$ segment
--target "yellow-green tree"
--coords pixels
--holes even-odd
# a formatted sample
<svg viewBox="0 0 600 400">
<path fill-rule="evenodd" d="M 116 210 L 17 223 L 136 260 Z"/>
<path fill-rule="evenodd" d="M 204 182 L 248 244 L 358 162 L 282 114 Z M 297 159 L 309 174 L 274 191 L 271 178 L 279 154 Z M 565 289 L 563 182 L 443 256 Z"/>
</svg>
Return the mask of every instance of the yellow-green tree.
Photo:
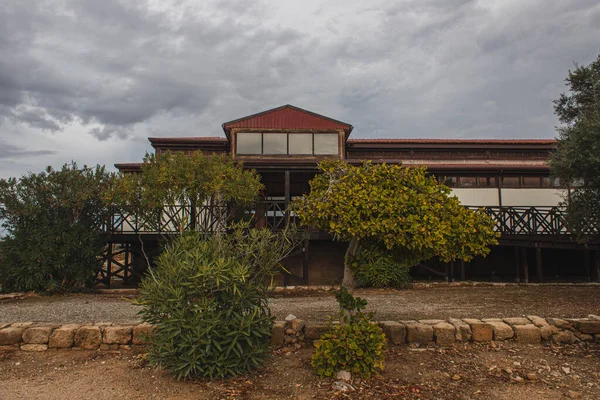
<svg viewBox="0 0 600 400">
<path fill-rule="evenodd" d="M 318 168 L 323 172 L 310 181 L 310 193 L 296 200 L 295 209 L 303 224 L 327 231 L 337 239 L 348 242 L 342 286 L 351 291 L 355 287 L 351 263 L 362 242 L 376 242 L 407 255 L 417 263 L 435 256 L 446 262 L 457 259 L 470 260 L 476 256 L 489 254 L 489 246 L 497 243 L 497 234 L 493 229 L 494 225 L 490 218 L 482 212 L 465 209 L 446 186 L 439 184 L 435 178 L 429 175 L 424 167 L 407 168 L 399 165 L 363 163 L 359 166 L 352 166 L 340 160 L 329 160 L 321 163 Z"/>
</svg>

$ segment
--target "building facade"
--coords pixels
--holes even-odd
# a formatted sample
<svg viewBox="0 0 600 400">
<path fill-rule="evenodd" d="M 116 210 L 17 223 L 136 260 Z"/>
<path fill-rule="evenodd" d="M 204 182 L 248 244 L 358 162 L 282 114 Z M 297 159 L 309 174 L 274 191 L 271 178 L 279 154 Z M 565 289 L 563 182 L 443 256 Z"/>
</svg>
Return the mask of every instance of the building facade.
<svg viewBox="0 0 600 400">
<path fill-rule="evenodd" d="M 351 139 L 352 125 L 290 105 L 276 108 L 224 123 L 222 137 L 148 138 L 156 152 L 200 152 L 226 154 L 259 172 L 265 187 L 263 198 L 255 210 L 258 222 L 272 229 L 281 227 L 283 213 L 292 199 L 309 191 L 308 183 L 317 172 L 317 163 L 328 158 L 339 158 L 351 164 L 359 164 L 367 160 L 376 163 L 401 163 L 406 166 L 424 166 L 441 182 L 447 185 L 466 207 L 484 207 L 497 223 L 503 237 L 489 256 L 466 264 L 462 262 L 443 264 L 433 260 L 414 269 L 415 277 L 426 279 L 495 279 L 525 281 L 598 279 L 594 244 L 584 248 L 572 240 L 564 225 L 564 211 L 559 205 L 568 199 L 569 189 L 550 177 L 547 162 L 556 145 L 555 140 L 467 140 L 445 139 Z M 301 252 L 285 262 L 291 273 L 281 277 L 281 284 L 336 284 L 342 279 L 344 244 L 334 242 L 322 232 L 314 234 Z M 120 171 L 131 172 L 139 171 L 141 163 L 124 163 L 115 165 Z"/>
</svg>

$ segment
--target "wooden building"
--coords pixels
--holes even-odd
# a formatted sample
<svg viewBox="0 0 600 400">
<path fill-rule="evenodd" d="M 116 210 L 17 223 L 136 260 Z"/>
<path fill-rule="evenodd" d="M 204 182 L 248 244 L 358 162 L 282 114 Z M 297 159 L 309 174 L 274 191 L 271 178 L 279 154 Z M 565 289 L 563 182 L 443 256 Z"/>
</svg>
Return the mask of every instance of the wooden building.
<svg viewBox="0 0 600 400">
<path fill-rule="evenodd" d="M 556 144 L 554 140 L 490 140 L 424 139 L 351 139 L 352 125 L 290 105 L 276 108 L 224 123 L 222 137 L 148 138 L 156 152 L 175 151 L 191 152 L 197 150 L 210 153 L 230 154 L 233 158 L 258 171 L 265 186 L 264 197 L 260 210 L 267 226 L 273 229 L 280 227 L 282 213 L 293 198 L 308 191 L 308 182 L 317 172 L 317 162 L 327 158 L 340 158 L 354 165 L 369 160 L 373 162 L 400 163 L 407 166 L 423 165 L 442 182 L 449 186 L 466 207 L 484 207 L 496 221 L 503 238 L 489 257 L 471 262 L 443 265 L 433 261 L 414 270 L 415 277 L 429 279 L 494 279 L 523 281 L 536 280 L 587 280 L 599 278 L 593 251 L 597 250 L 595 243 L 584 248 L 573 241 L 564 224 L 564 210 L 559 204 L 568 198 L 568 189 L 550 177 L 547 162 Z M 341 281 L 344 244 L 336 243 L 324 234 L 315 234 L 302 253 L 286 262 L 291 274 L 282 277 L 282 284 L 333 284 Z M 115 165 L 121 171 L 139 171 L 140 162 Z"/>
</svg>

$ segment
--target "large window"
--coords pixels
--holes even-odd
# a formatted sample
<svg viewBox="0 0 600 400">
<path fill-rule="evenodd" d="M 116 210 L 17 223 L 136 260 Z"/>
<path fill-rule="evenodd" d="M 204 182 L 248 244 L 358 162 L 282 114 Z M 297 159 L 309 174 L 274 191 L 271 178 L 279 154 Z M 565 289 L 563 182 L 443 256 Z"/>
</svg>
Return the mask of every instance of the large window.
<svg viewBox="0 0 600 400">
<path fill-rule="evenodd" d="M 261 133 L 239 132 L 236 136 L 236 154 L 243 155 L 339 155 L 339 137 L 337 133 Z"/>
</svg>

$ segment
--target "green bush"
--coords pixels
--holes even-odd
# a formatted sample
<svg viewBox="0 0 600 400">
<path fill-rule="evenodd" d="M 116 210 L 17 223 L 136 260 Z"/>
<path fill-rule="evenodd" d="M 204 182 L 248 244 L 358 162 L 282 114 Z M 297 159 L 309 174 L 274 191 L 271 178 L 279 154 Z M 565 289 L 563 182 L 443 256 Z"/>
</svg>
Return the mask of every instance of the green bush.
<svg viewBox="0 0 600 400">
<path fill-rule="evenodd" d="M 355 298 L 343 288 L 335 295 L 343 311 L 339 314 L 342 319 L 341 324 L 330 323 L 328 332 L 315 342 L 316 351 L 311 360 L 311 365 L 321 377 L 332 377 L 342 370 L 348 371 L 357 376 L 368 379 L 374 374 L 384 371 L 384 352 L 386 344 L 386 337 L 382 330 L 371 321 L 373 314 L 365 314 L 361 311 L 366 307 L 366 301 L 359 298 Z"/>
<path fill-rule="evenodd" d="M 144 320 L 155 325 L 150 343 L 148 358 L 152 364 L 167 369 L 179 379 L 198 377 L 219 378 L 238 375 L 260 366 L 268 350 L 273 320 L 268 304 L 269 282 L 278 271 L 279 261 L 292 250 L 292 244 L 285 236 L 275 234 L 268 230 L 254 230 L 244 231 L 238 228 L 233 234 L 205 237 L 197 233 L 184 234 L 175 239 L 158 258 L 155 270 L 143 280 L 140 291 L 141 295 L 137 302 L 143 306 L 141 313 Z"/>
<path fill-rule="evenodd" d="M 106 245 L 106 238 L 100 227 L 109 214 L 109 207 L 103 199 L 103 193 L 112 182 L 112 175 L 102 167 L 88 168 L 70 164 L 57 171 L 49 167 L 40 174 L 30 174 L 19 179 L 13 178 L 0 180 L 0 220 L 7 236 L 0 240 L 0 291 L 32 291 L 49 292 L 81 290 L 91 286 L 101 265 L 100 256 Z"/>
<path fill-rule="evenodd" d="M 404 286 L 410 282 L 410 270 L 418 261 L 408 253 L 402 254 L 397 250 L 389 250 L 376 245 L 369 244 L 360 247 L 357 254 L 351 262 L 351 264 L 358 286 L 365 287 L 400 287 Z"/>
</svg>

